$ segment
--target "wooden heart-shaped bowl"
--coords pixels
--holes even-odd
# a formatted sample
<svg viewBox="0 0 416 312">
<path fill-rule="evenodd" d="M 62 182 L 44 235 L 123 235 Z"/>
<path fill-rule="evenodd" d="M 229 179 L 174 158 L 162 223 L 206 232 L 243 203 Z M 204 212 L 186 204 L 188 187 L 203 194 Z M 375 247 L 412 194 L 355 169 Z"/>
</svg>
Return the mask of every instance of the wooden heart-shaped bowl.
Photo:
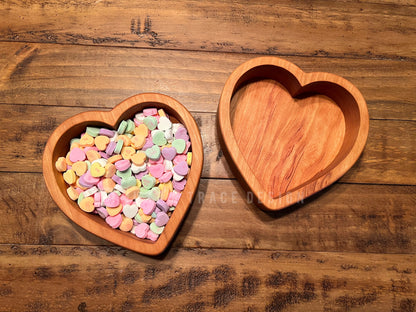
<svg viewBox="0 0 416 312">
<path fill-rule="evenodd" d="M 341 177 L 358 159 L 364 147 L 368 135 L 369 119 L 366 103 L 363 97 L 356 87 L 346 80 L 333 74 L 320 72 L 306 73 L 292 63 L 276 57 L 259 57 L 240 65 L 230 76 L 226 83 L 221 96 L 218 109 L 218 120 L 223 146 L 244 185 L 248 187 L 263 209 L 278 210 L 300 201 L 326 187 Z"/>
<path fill-rule="evenodd" d="M 184 106 L 174 99 L 165 95 L 152 93 L 145 93 L 130 97 L 119 104 L 110 111 L 91 111 L 78 114 L 64 121 L 51 135 L 46 145 L 43 156 L 43 174 L 48 189 L 52 197 L 61 210 L 73 221 L 86 230 L 113 243 L 143 254 L 152 255 L 157 255 L 163 252 L 171 242 L 190 206 L 198 186 L 203 166 L 203 151 L 202 142 L 199 130 L 195 121 L 189 112 Z M 58 157 L 66 155 L 69 149 L 71 139 L 78 137 L 84 132 L 87 126 L 104 127 L 116 129 L 122 120 L 133 118 L 135 114 L 148 107 L 163 108 L 173 122 L 180 122 L 187 128 L 190 139 L 193 156 L 192 163 L 188 174 L 186 186 L 174 211 L 164 230 L 156 242 L 139 238 L 131 233 L 113 229 L 101 218 L 97 215 L 87 213 L 81 210 L 77 204 L 69 198 L 66 192 L 67 186 L 61 173 L 55 169 L 55 163 Z"/>
</svg>

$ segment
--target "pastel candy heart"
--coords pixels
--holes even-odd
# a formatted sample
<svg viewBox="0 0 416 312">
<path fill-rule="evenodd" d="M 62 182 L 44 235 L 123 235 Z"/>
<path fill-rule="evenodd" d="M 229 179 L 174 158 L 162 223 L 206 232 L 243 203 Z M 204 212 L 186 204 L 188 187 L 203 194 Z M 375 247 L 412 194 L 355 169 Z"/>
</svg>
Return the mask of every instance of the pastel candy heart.
<svg viewBox="0 0 416 312">
<path fill-rule="evenodd" d="M 144 118 L 143 122 L 147 127 L 150 130 L 154 130 L 156 128 L 157 124 L 157 119 L 155 117 L 151 116 L 148 116 Z"/>
<path fill-rule="evenodd" d="M 154 187 L 149 191 L 148 195 L 148 199 L 149 198 L 156 202 L 156 201 L 160 199 L 160 197 L 161 191 L 159 187 Z"/>
<path fill-rule="evenodd" d="M 179 155 L 178 155 L 174 158 L 173 163 L 175 165 L 176 165 L 180 162 L 185 161 L 187 160 L 187 156 L 182 154 L 181 154 Z"/>
<path fill-rule="evenodd" d="M 118 207 L 120 204 L 120 199 L 117 193 L 113 192 L 111 192 L 104 201 L 105 206 L 112 208 Z"/>
<path fill-rule="evenodd" d="M 176 139 L 172 142 L 172 146 L 177 150 L 175 151 L 179 154 L 183 153 L 186 147 L 186 143 L 185 140 L 181 139 Z"/>
<path fill-rule="evenodd" d="M 146 223 L 141 223 L 135 227 L 135 235 L 140 238 L 146 238 L 149 231 L 150 230 L 150 226 Z"/>
<path fill-rule="evenodd" d="M 173 160 L 177 154 L 176 149 L 175 147 L 167 147 L 163 148 L 161 153 L 164 158 L 165 159 L 169 160 Z"/>
<path fill-rule="evenodd" d="M 164 131 L 165 135 L 165 138 L 170 142 L 173 138 L 173 133 L 172 129 L 169 129 Z"/>
<path fill-rule="evenodd" d="M 166 202 L 161 199 L 159 199 L 156 203 L 157 208 L 158 208 L 165 212 L 168 212 L 169 208 L 169 207 Z"/>
<path fill-rule="evenodd" d="M 85 174 L 80 177 L 83 178 L 83 182 L 84 180 L 86 184 L 91 185 L 96 185 L 100 180 L 100 178 L 92 176 L 90 170 L 88 170 Z"/>
<path fill-rule="evenodd" d="M 121 214 L 118 214 L 114 216 L 107 216 L 105 219 L 106 223 L 110 225 L 113 228 L 118 228 L 121 224 L 122 222 L 122 218 Z"/>
<path fill-rule="evenodd" d="M 153 145 L 152 147 L 148 148 L 145 152 L 147 157 L 150 159 L 154 160 L 158 160 L 159 159 L 161 154 L 160 149 L 157 145 Z"/>
<path fill-rule="evenodd" d="M 141 180 L 141 182 L 143 186 L 145 189 L 149 190 L 155 185 L 156 181 L 156 180 L 153 176 L 147 175 L 145 175 Z"/>
<path fill-rule="evenodd" d="M 156 207 L 156 202 L 150 199 L 146 199 L 141 203 L 140 207 L 146 215 L 151 215 L 155 209 Z"/>
<path fill-rule="evenodd" d="M 161 183 L 165 183 L 171 180 L 172 176 L 172 172 L 168 171 L 164 173 L 163 174 L 159 179 L 160 184 Z"/>
<path fill-rule="evenodd" d="M 175 139 L 184 139 L 182 140 L 187 141 L 189 140 L 189 136 L 188 136 L 186 128 L 182 127 L 181 127 L 176 131 L 175 135 Z"/>
<path fill-rule="evenodd" d="M 156 178 L 160 178 L 164 172 L 164 168 L 163 164 L 157 164 L 155 165 L 149 166 L 149 171 L 152 176 Z"/>
<path fill-rule="evenodd" d="M 140 192 L 139 194 L 140 198 L 145 199 L 149 198 L 150 192 L 151 191 L 143 187 L 140 188 Z"/>
<path fill-rule="evenodd" d="M 169 216 L 164 212 L 161 212 L 157 213 L 157 216 L 155 220 L 155 224 L 160 227 L 166 225 L 169 220 Z"/>
<path fill-rule="evenodd" d="M 124 205 L 123 208 L 123 213 L 126 217 L 130 218 L 134 218 L 136 215 L 138 211 L 138 206 L 134 203 L 135 204 L 128 205 Z"/>
<path fill-rule="evenodd" d="M 148 116 L 157 115 L 157 108 L 147 108 L 143 110 L 143 116 L 147 117 Z"/>
<path fill-rule="evenodd" d="M 150 228 L 151 232 L 152 232 L 159 235 L 163 232 L 164 228 L 164 226 L 162 226 L 160 227 L 155 224 L 155 222 L 154 222 L 150 224 Z"/>
<path fill-rule="evenodd" d="M 90 170 L 91 176 L 97 178 L 102 177 L 105 173 L 105 168 L 101 166 L 101 164 L 97 162 L 96 162 L 91 165 Z"/>
<path fill-rule="evenodd" d="M 116 175 L 121 178 L 127 178 L 131 176 L 132 175 L 132 171 L 131 168 L 126 169 L 128 170 L 122 171 L 118 170 L 116 171 Z"/>
<path fill-rule="evenodd" d="M 171 121 L 166 117 L 163 116 L 159 118 L 158 126 L 158 129 L 165 131 L 169 129 L 171 129 L 172 125 Z"/>
<path fill-rule="evenodd" d="M 136 185 L 137 183 L 137 181 L 135 177 L 133 176 L 129 176 L 131 177 L 122 178 L 121 182 L 121 186 L 125 189 L 127 189 L 131 187 Z"/>
<path fill-rule="evenodd" d="M 147 164 L 146 166 L 146 164 L 142 165 L 147 167 L 142 171 L 139 171 L 139 173 L 135 175 L 136 179 L 141 180 L 144 176 L 148 174 Z"/>
<path fill-rule="evenodd" d="M 189 168 L 186 161 L 181 161 L 173 167 L 173 170 L 178 174 L 184 176 L 188 173 Z"/>
<path fill-rule="evenodd" d="M 127 159 L 122 159 L 124 160 L 120 160 L 115 163 L 116 169 L 120 171 L 124 171 L 128 169 L 129 167 L 130 169 L 131 164 L 129 160 Z"/>
<path fill-rule="evenodd" d="M 86 159 L 86 155 L 84 151 L 82 149 L 78 148 L 73 148 L 70 152 L 69 157 L 70 161 L 74 163 L 78 161 L 83 161 Z"/>
<path fill-rule="evenodd" d="M 162 146 L 166 144 L 167 142 L 164 132 L 160 130 L 156 130 L 152 136 L 152 141 L 155 145 Z"/>
<path fill-rule="evenodd" d="M 146 138 L 146 141 L 142 148 L 143 151 L 145 151 L 150 148 L 154 145 L 151 138 Z"/>
<path fill-rule="evenodd" d="M 187 180 L 185 179 L 180 180 L 182 181 L 175 181 L 175 179 L 172 183 L 174 189 L 179 192 L 179 191 L 183 191 L 185 187 Z"/>
</svg>

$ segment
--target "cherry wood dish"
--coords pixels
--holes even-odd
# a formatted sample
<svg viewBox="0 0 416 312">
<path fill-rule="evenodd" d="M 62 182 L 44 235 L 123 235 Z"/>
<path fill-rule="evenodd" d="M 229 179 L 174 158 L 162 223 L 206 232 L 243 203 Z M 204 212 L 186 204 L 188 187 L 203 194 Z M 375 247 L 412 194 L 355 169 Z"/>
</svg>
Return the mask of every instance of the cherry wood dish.
<svg viewBox="0 0 416 312">
<path fill-rule="evenodd" d="M 219 102 L 218 113 L 218 121 L 223 147 L 243 184 L 248 187 L 263 209 L 268 210 L 278 210 L 303 200 L 333 183 L 349 170 L 359 157 L 365 145 L 369 127 L 369 117 L 365 100 L 357 88 L 347 80 L 333 74 L 320 72 L 306 73 L 292 63 L 276 57 L 259 57 L 240 65 L 230 76 L 225 85 Z"/>
<path fill-rule="evenodd" d="M 86 230 L 113 243 L 146 255 L 157 255 L 163 252 L 169 245 L 187 213 L 197 189 L 202 171 L 203 161 L 203 150 L 201 137 L 197 124 L 189 112 L 184 106 L 174 99 L 165 95 L 153 93 L 144 93 L 130 97 L 119 104 L 110 111 L 93 111 L 81 113 L 66 120 L 54 131 L 47 142 L 43 156 L 43 174 L 48 189 L 53 199 L 62 211 L 74 222 Z M 77 137 L 89 126 L 106 127 L 116 129 L 121 121 L 129 118 L 133 118 L 136 113 L 147 107 L 163 108 L 174 122 L 180 122 L 184 124 L 188 131 L 192 145 L 193 158 L 186 186 L 182 193 L 180 200 L 176 208 L 159 239 L 155 242 L 138 238 L 133 234 L 113 229 L 106 224 L 104 220 L 97 215 L 87 213 L 82 211 L 77 204 L 68 197 L 66 192 L 67 186 L 63 179 L 62 174 L 55 169 L 55 163 L 58 157 L 65 156 L 69 149 L 69 143 L 72 138 Z"/>
</svg>

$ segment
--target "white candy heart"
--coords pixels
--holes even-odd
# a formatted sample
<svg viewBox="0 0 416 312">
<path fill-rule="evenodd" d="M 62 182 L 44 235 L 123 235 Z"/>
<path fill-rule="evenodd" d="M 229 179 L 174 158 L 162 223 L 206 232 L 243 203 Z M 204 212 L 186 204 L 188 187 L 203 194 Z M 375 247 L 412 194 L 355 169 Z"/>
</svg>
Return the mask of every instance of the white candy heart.
<svg viewBox="0 0 416 312">
<path fill-rule="evenodd" d="M 145 171 L 147 167 L 146 163 L 145 162 L 142 166 L 138 166 L 132 163 L 131 166 L 131 170 L 134 174 L 138 174 L 137 173 Z"/>
<path fill-rule="evenodd" d="M 135 119 L 136 119 L 141 122 L 143 122 L 143 121 L 145 117 L 143 113 L 139 113 L 135 115 Z"/>
<path fill-rule="evenodd" d="M 178 174 L 173 171 L 173 180 L 178 181 L 178 182 L 184 179 L 184 176 Z"/>
<path fill-rule="evenodd" d="M 169 171 L 173 169 L 173 162 L 169 160 L 165 159 L 163 162 L 165 169 L 165 171 Z"/>
<path fill-rule="evenodd" d="M 172 122 L 166 117 L 163 116 L 159 118 L 158 126 L 157 126 L 159 130 L 163 130 L 164 131 L 172 128 Z"/>
<path fill-rule="evenodd" d="M 133 203 L 132 205 L 124 205 L 123 208 L 123 214 L 128 218 L 134 218 L 136 215 L 138 211 L 138 207 L 137 204 Z"/>
<path fill-rule="evenodd" d="M 172 142 L 170 141 L 173 140 L 173 133 L 172 129 L 169 129 L 164 131 L 165 137 L 166 138 L 168 142 Z"/>
<path fill-rule="evenodd" d="M 172 130 L 174 135 L 175 134 L 177 130 L 181 127 L 185 127 L 180 123 L 174 123 L 172 126 Z"/>
<path fill-rule="evenodd" d="M 104 158 L 101 158 L 97 159 L 91 162 L 93 163 L 90 164 L 93 164 L 97 162 L 98 163 L 103 167 L 105 167 L 106 163 L 107 165 L 107 160 Z"/>
</svg>

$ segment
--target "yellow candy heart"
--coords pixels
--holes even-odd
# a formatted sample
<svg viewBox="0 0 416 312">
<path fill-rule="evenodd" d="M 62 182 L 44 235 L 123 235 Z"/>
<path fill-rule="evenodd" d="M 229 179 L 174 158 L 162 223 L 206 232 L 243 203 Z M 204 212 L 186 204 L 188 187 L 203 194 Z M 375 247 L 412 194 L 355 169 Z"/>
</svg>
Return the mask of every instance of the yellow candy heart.
<svg viewBox="0 0 416 312">
<path fill-rule="evenodd" d="M 91 176 L 96 177 L 102 177 L 105 173 L 105 168 L 101 166 L 98 162 L 92 164 L 90 170 Z"/>
<path fill-rule="evenodd" d="M 104 151 L 107 147 L 108 143 L 109 145 L 110 139 L 106 136 L 97 136 L 94 141 L 95 142 L 95 146 L 101 151 Z"/>
</svg>

